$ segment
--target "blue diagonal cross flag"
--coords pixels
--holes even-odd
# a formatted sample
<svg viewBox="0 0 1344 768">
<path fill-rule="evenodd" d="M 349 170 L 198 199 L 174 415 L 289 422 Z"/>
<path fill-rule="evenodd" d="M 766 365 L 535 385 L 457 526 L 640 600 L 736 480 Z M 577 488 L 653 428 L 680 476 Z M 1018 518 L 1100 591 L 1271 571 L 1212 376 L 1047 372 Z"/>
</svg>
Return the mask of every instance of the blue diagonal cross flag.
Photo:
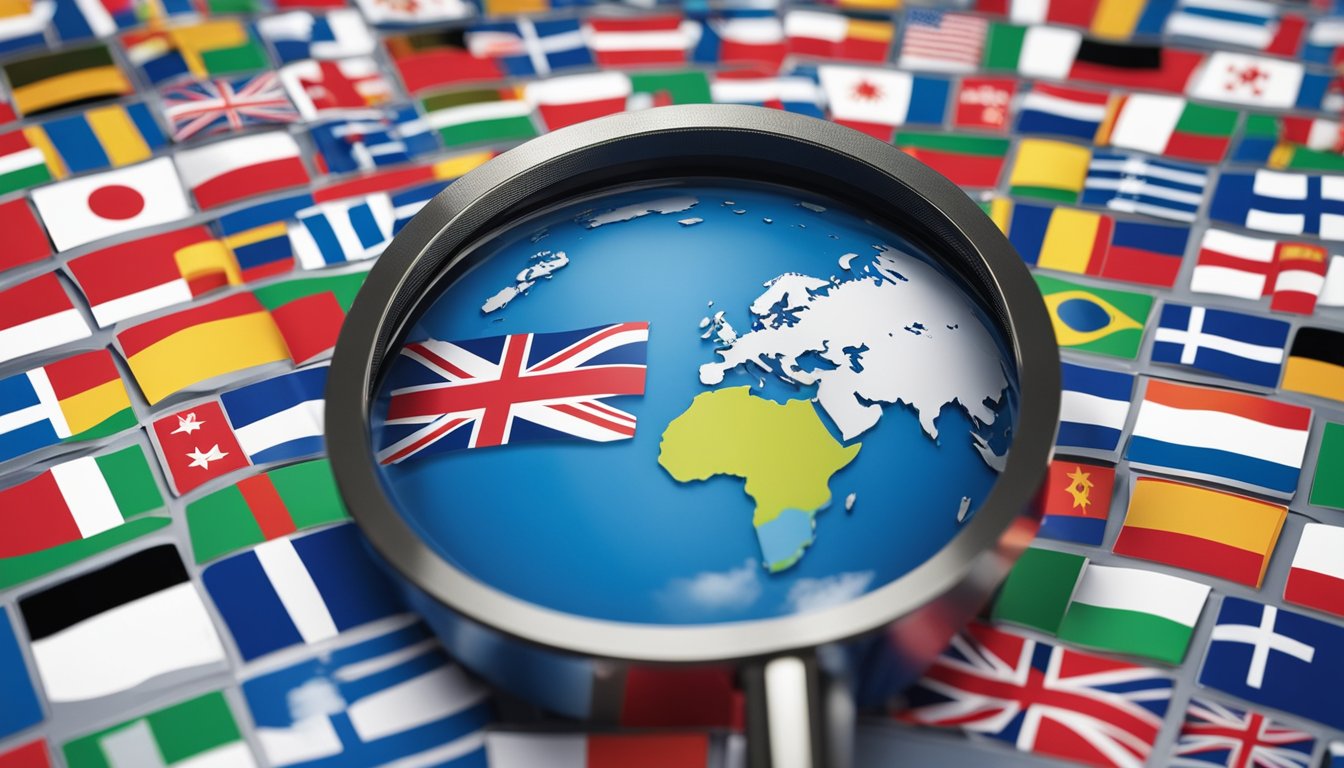
<svg viewBox="0 0 1344 768">
<path fill-rule="evenodd" d="M 1344 707 L 1340 706 L 1339 691 L 1344 690 L 1344 628 L 1315 618 L 1244 599 L 1227 597 L 1222 605 L 1199 676 L 1199 683 L 1257 704 L 1271 707 L 1336 728 L 1344 728 Z"/>
</svg>

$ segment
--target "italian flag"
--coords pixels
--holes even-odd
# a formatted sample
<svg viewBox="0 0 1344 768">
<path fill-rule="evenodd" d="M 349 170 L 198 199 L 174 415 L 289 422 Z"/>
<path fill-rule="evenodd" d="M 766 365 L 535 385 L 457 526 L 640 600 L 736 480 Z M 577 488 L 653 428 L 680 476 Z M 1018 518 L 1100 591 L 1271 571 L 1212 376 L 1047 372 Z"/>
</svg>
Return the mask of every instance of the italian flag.
<svg viewBox="0 0 1344 768">
<path fill-rule="evenodd" d="M 186 515 L 194 557 L 198 564 L 299 530 L 346 519 L 347 515 L 336 488 L 329 463 L 324 459 L 289 466 L 243 480 L 233 486 L 217 491 L 187 505 Z"/>
<path fill-rule="evenodd" d="M 1083 646 L 1111 652 L 1141 656 L 1175 664 L 1182 663 L 1194 629 L 1210 590 L 1208 586 L 1182 578 L 1139 569 L 1101 566 L 1089 564 L 1083 572 L 1057 634 L 1060 639 Z"/>
<path fill-rule="evenodd" d="M 99 456 L 84 457 L 60 464 L 28 481 L 0 492 L 0 529 L 9 532 L 0 539 L 0 588 L 11 586 L 52 571 L 167 525 L 171 521 L 165 517 L 142 517 L 146 513 L 163 507 L 163 499 L 141 448 L 137 445 Z"/>
</svg>

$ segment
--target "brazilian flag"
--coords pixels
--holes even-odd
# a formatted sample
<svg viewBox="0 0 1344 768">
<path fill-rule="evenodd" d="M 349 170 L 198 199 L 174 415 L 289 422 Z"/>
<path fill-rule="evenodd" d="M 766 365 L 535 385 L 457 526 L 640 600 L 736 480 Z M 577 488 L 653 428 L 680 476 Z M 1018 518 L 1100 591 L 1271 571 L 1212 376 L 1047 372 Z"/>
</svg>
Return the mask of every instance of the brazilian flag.
<svg viewBox="0 0 1344 768">
<path fill-rule="evenodd" d="M 1148 317 L 1154 300 L 1150 294 L 1097 288 L 1037 274 L 1035 278 L 1044 300 L 1061 347 L 1129 359 L 1137 357 Z"/>
</svg>

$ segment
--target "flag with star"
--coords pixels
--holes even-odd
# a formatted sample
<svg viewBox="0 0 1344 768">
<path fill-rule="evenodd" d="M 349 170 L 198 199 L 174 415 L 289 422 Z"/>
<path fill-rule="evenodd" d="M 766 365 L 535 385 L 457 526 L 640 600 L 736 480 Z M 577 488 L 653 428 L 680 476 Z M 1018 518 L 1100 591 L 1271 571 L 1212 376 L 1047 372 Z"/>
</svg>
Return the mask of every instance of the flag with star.
<svg viewBox="0 0 1344 768">
<path fill-rule="evenodd" d="M 179 496 L 209 481 L 250 465 L 218 401 L 209 401 L 158 418 L 153 422 L 152 429 L 158 455 L 166 472 L 171 490 Z"/>
<path fill-rule="evenodd" d="M 1111 503 L 1115 474 L 1115 468 L 1065 459 L 1057 459 L 1051 462 L 1043 492 L 1042 510 L 1043 518 L 1038 534 L 1043 537 L 1095 546 L 1102 544 Z"/>
</svg>

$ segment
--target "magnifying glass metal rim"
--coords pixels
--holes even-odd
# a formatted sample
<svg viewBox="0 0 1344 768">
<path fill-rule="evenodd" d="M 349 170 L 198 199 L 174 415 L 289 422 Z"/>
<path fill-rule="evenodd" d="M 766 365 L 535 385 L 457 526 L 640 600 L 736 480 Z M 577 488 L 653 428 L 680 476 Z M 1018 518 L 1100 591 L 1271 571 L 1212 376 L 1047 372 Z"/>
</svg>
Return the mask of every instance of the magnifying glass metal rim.
<svg viewBox="0 0 1344 768">
<path fill-rule="evenodd" d="M 1030 506 L 1051 455 L 1060 401 L 1059 355 L 1051 324 L 1031 275 L 1006 239 L 960 188 L 892 146 L 839 125 L 777 110 L 723 105 L 688 105 L 616 115 L 549 133 L 503 154 L 461 177 L 429 203 L 386 248 L 350 309 L 334 353 L 327 390 L 326 437 L 332 468 L 347 508 L 378 553 L 414 585 L 454 611 L 505 634 L 541 646 L 586 656 L 641 663 L 705 663 L 769 656 L 848 639 L 885 626 L 936 599 L 977 571 L 983 558 L 996 557 L 1011 526 Z M 1001 299 L 997 312 L 1016 364 L 1020 393 L 1017 422 L 1002 473 L 969 522 L 936 554 L 898 579 L 841 605 L 805 613 L 743 622 L 687 625 L 636 624 L 576 616 L 530 603 L 483 583 L 438 555 L 408 527 L 385 493 L 370 446 L 369 404 L 384 355 L 430 285 L 451 272 L 467 247 L 488 230 L 562 199 L 659 174 L 676 179 L 695 167 L 741 181 L 776 181 L 834 196 L 838 190 L 865 215 L 926 201 L 923 210 L 896 209 L 899 232 L 912 227 L 957 252 L 975 287 Z"/>
</svg>

